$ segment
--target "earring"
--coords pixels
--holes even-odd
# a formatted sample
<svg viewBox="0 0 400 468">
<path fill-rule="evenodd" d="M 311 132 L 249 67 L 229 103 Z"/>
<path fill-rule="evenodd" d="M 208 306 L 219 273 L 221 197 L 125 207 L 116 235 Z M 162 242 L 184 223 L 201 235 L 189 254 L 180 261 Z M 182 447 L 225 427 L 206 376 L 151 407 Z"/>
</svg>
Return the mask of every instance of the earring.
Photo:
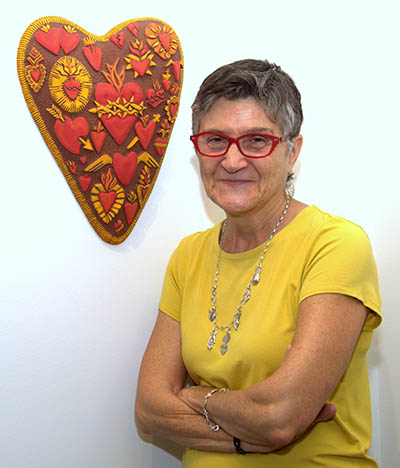
<svg viewBox="0 0 400 468">
<path fill-rule="evenodd" d="M 295 192 L 294 177 L 294 173 L 292 172 L 293 173 L 289 173 L 286 182 L 286 189 L 285 189 L 287 197 L 293 198 Z"/>
</svg>

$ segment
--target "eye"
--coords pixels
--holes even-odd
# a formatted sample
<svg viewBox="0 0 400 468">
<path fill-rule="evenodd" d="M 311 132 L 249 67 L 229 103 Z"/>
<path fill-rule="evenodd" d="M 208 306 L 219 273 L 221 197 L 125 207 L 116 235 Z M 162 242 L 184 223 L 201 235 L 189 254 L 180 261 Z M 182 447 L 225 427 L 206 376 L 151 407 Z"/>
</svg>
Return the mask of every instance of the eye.
<svg viewBox="0 0 400 468">
<path fill-rule="evenodd" d="M 246 147 L 251 148 L 263 148 L 272 144 L 272 139 L 268 136 L 266 135 L 257 134 L 253 135 L 250 135 L 246 138 L 243 141 L 243 143 Z"/>
<path fill-rule="evenodd" d="M 227 140 L 223 137 L 218 135 L 214 135 L 213 134 L 209 135 L 205 135 L 206 137 L 206 143 L 211 147 L 219 147 L 224 146 L 227 144 Z"/>
</svg>

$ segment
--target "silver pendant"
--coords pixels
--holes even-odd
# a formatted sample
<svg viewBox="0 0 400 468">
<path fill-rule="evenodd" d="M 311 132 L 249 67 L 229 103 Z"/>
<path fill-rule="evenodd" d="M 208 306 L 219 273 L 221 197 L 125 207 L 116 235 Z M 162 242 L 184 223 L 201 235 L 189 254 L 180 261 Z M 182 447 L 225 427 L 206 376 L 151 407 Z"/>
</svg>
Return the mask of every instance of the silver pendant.
<svg viewBox="0 0 400 468">
<path fill-rule="evenodd" d="M 231 331 L 228 327 L 226 330 L 226 334 L 223 337 L 223 343 L 220 347 L 221 353 L 223 355 L 227 352 L 229 348 L 228 343 L 230 341 L 231 337 L 230 335 Z"/>
<path fill-rule="evenodd" d="M 210 335 L 207 346 L 208 350 L 212 350 L 212 349 L 214 346 L 216 341 L 217 327 L 214 327 L 211 332 Z"/>
<path fill-rule="evenodd" d="M 261 265 L 260 262 L 257 266 L 256 270 L 251 280 L 251 282 L 253 285 L 257 285 L 258 284 L 260 280 L 261 269 Z"/>
<path fill-rule="evenodd" d="M 247 288 L 247 289 L 244 295 L 244 303 L 247 303 L 249 301 L 251 294 L 251 286 L 250 284 Z"/>
<path fill-rule="evenodd" d="M 215 307 L 214 305 L 209 311 L 209 318 L 210 322 L 214 322 L 216 318 L 216 314 Z"/>
<path fill-rule="evenodd" d="M 227 330 L 225 336 L 224 334 L 223 341 L 224 343 L 228 343 L 229 342 L 231 338 L 230 337 L 230 330 Z"/>
</svg>

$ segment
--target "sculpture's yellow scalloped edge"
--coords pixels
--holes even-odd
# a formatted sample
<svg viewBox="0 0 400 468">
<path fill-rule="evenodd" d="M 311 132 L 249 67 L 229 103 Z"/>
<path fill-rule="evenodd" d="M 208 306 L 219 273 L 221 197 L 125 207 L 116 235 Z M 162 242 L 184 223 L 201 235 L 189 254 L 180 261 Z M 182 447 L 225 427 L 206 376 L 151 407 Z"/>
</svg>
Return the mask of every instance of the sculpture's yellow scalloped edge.
<svg viewBox="0 0 400 468">
<path fill-rule="evenodd" d="M 176 32 L 174 28 L 164 21 L 153 17 L 136 18 L 125 21 L 114 27 L 102 36 L 95 35 L 87 31 L 79 25 L 61 17 L 55 16 L 46 16 L 38 19 L 30 24 L 21 37 L 17 52 L 17 70 L 23 93 L 25 99 L 32 116 L 35 121 L 44 140 L 51 152 L 78 202 L 90 223 L 100 237 L 107 243 L 116 245 L 121 243 L 129 236 L 141 214 L 143 208 L 140 208 L 140 213 L 122 236 L 115 236 L 109 233 L 98 220 L 95 215 L 93 210 L 87 202 L 81 191 L 64 162 L 56 144 L 47 130 L 45 124 L 30 92 L 29 86 L 25 78 L 24 69 L 26 54 L 26 49 L 33 35 L 43 26 L 53 22 L 71 26 L 78 29 L 89 37 L 97 41 L 108 41 L 111 35 L 115 34 L 132 22 L 143 21 L 155 21 L 166 25 Z M 159 174 L 163 159 L 168 148 L 167 147 L 161 158 L 160 163 L 156 170 L 150 189 L 147 190 L 143 202 L 146 203 L 153 189 Z M 184 72 L 182 47 L 178 36 L 177 35 L 181 62 L 182 66 L 180 77 L 179 100 L 181 95 Z M 176 119 L 174 119 L 168 139 L 168 144 Z"/>
</svg>

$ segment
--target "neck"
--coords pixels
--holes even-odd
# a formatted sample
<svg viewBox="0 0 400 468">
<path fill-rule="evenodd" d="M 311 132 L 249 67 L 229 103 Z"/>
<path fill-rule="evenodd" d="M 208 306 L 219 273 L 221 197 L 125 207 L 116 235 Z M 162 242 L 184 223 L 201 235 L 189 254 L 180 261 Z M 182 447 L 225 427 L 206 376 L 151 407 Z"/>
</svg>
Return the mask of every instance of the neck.
<svg viewBox="0 0 400 468">
<path fill-rule="evenodd" d="M 227 213 L 223 242 L 220 248 L 229 253 L 240 253 L 254 248 L 267 241 L 271 233 L 276 226 L 285 208 L 287 200 L 283 198 L 270 206 L 265 208 L 261 213 L 233 214 Z M 302 203 L 292 199 L 286 214 L 276 230 L 277 233 L 288 224 L 306 205 Z"/>
</svg>

